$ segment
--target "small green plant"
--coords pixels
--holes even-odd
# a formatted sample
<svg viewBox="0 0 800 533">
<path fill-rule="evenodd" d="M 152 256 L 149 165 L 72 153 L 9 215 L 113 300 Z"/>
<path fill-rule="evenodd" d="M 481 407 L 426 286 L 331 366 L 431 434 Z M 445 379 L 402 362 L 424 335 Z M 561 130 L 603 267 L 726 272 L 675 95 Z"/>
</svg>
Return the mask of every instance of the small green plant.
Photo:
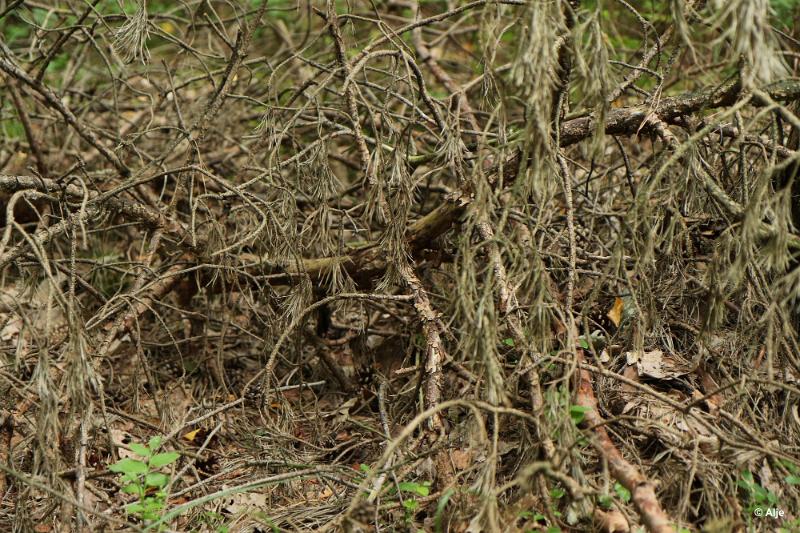
<svg viewBox="0 0 800 533">
<path fill-rule="evenodd" d="M 161 443 L 161 437 L 157 436 L 150 439 L 148 445 L 133 442 L 129 446 L 131 451 L 141 459 L 125 458 L 110 466 L 110 471 L 122 474 L 121 481 L 126 484 L 122 487 L 123 492 L 136 495 L 139 501 L 126 505 L 127 513 L 136 516 L 146 524 L 157 520 L 165 508 L 167 496 L 165 490 L 171 478 L 161 470 L 178 460 L 180 454 L 176 452 L 155 453 Z"/>
<path fill-rule="evenodd" d="M 777 504 L 777 496 L 772 492 L 768 490 L 755 481 L 753 475 L 750 471 L 746 470 L 741 472 L 739 481 L 737 482 L 737 486 L 744 490 L 748 503 L 747 512 L 748 516 L 752 516 L 755 509 L 761 507 L 775 507 Z"/>
<path fill-rule="evenodd" d="M 534 511 L 522 511 L 518 516 L 523 519 L 527 520 L 529 523 L 526 525 L 535 525 L 536 529 L 528 528 L 524 529 L 525 533 L 535 533 L 544 531 L 548 533 L 557 533 L 562 530 L 557 526 L 551 525 L 547 525 L 548 521 L 547 517 L 542 513 Z M 555 513 L 554 516 L 561 516 L 561 513 Z"/>
<path fill-rule="evenodd" d="M 629 503 L 632 497 L 631 493 L 628 489 L 618 482 L 613 485 L 613 489 L 619 499 L 620 500 L 625 503 Z M 598 496 L 598 502 L 601 507 L 605 509 L 611 509 L 613 506 L 613 499 L 610 495 L 607 494 Z"/>
<path fill-rule="evenodd" d="M 591 410 L 589 407 L 577 405 L 571 405 L 569 409 L 570 416 L 574 424 L 577 425 L 581 424 L 584 421 L 586 413 Z"/>
<path fill-rule="evenodd" d="M 614 490 L 618 497 L 624 502 L 629 503 L 631 499 L 631 492 L 625 487 L 618 482 L 616 482 L 614 486 Z"/>
<path fill-rule="evenodd" d="M 403 499 L 403 506 L 405 510 L 405 519 L 406 523 L 410 523 L 413 519 L 414 515 L 417 511 L 419 507 L 419 501 L 414 497 L 416 496 L 425 497 L 429 495 L 431 482 L 425 482 L 421 483 L 413 482 L 401 482 L 398 486 L 399 491 L 409 495 L 410 497 Z"/>
<path fill-rule="evenodd" d="M 783 459 L 779 462 L 791 473 L 784 478 L 785 482 L 790 485 L 800 485 L 800 467 L 789 461 Z"/>
</svg>

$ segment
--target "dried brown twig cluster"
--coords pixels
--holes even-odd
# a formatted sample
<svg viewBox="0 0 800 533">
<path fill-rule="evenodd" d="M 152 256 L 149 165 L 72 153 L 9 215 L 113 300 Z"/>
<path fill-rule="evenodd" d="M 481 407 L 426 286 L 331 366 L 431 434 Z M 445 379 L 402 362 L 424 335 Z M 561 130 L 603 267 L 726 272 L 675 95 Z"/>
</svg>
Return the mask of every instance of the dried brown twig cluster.
<svg viewBox="0 0 800 533">
<path fill-rule="evenodd" d="M 48 2 L 0 0 L 0 199 L 3 203 L 0 302 L 0 529 L 51 530 L 253 528 L 306 529 L 413 528 L 435 531 L 600 530 L 797 527 L 800 477 L 799 348 L 800 156 L 799 3 L 758 0 L 650 2 L 646 8 L 624 0 L 324 1 L 105 0 Z M 155 434 L 181 453 L 158 524 L 132 516 L 109 465 Z M 758 522 L 757 506 L 786 510 L 779 522 Z"/>
</svg>

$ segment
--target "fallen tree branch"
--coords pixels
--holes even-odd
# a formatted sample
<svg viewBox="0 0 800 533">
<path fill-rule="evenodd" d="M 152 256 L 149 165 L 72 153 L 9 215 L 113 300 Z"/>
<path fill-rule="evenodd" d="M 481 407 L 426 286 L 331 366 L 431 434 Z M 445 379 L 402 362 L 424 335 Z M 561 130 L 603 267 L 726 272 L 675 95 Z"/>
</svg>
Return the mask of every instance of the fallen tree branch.
<svg viewBox="0 0 800 533">
<path fill-rule="evenodd" d="M 686 116 L 705 110 L 734 104 L 742 94 L 742 86 L 737 82 L 731 82 L 720 87 L 663 99 L 655 109 L 646 104 L 612 110 L 607 114 L 605 132 L 610 135 L 632 135 L 637 133 L 642 125 L 656 120 L 671 124 Z M 343 256 L 307 259 L 296 265 L 275 265 L 251 256 L 257 270 L 264 271 L 264 267 L 273 272 L 281 272 L 267 278 L 270 284 L 291 282 L 294 277 L 307 275 L 313 280 L 320 279 L 336 266 L 341 265 L 355 281 L 362 283 L 381 274 L 388 267 L 384 255 L 378 246 L 372 243 Z M 451 229 L 464 214 L 472 199 L 462 194 L 452 196 L 443 204 L 409 226 L 407 236 L 410 251 L 415 254 L 431 244 L 431 242 Z M 561 147 L 570 146 L 592 136 L 596 130 L 592 115 L 563 122 L 559 138 Z M 800 99 L 800 81 L 785 81 L 769 85 L 763 90 L 774 100 L 785 102 Z M 493 183 L 502 182 L 506 187 L 516 179 L 520 161 L 520 152 L 516 152 L 501 165 L 496 166 L 488 173 L 496 177 L 502 170 L 503 180 L 493 179 Z M 755 97 L 752 103 L 757 106 L 766 104 L 761 100 Z"/>
<path fill-rule="evenodd" d="M 299 277 L 309 276 L 313 281 L 318 281 L 340 264 L 360 286 L 367 286 L 372 279 L 382 274 L 388 266 L 384 253 L 376 243 L 369 243 L 345 255 L 319 258 L 312 258 L 278 264 L 251 254 L 239 254 L 249 271 L 256 277 L 274 285 L 294 283 Z M 700 111 L 734 104 L 742 93 L 742 86 L 737 82 L 731 82 L 721 87 L 663 99 L 654 110 L 645 104 L 610 111 L 607 116 L 605 130 L 608 135 L 631 135 L 637 133 L 643 122 L 657 119 L 672 124 L 684 117 Z M 409 225 L 406 233 L 409 250 L 414 256 L 453 227 L 464 214 L 472 199 L 462 194 L 449 197 L 441 206 Z M 100 196 L 109 207 L 134 220 L 140 221 L 152 227 L 162 227 L 186 249 L 192 249 L 192 242 L 183 226 L 154 209 L 138 204 L 111 197 L 104 193 Z M 84 193 L 79 187 L 57 185 L 55 181 L 24 176 L 0 176 L 0 191 L 9 191 L 30 188 L 47 192 L 63 191 L 78 198 Z M 559 139 L 562 147 L 571 145 L 590 137 L 595 131 L 592 115 L 563 122 Z M 775 101 L 785 102 L 800 99 L 800 81 L 783 81 L 766 86 L 763 91 Z M 489 171 L 489 175 L 496 177 L 502 170 L 503 180 L 491 180 L 508 186 L 516 179 L 520 160 L 520 152 L 515 152 L 502 164 Z M 46 242 L 67 228 L 50 227 L 41 242 Z M 23 255 L 24 250 L 18 250 L 13 257 L 0 257 L 0 267 Z M 754 97 L 752 105 L 765 105 L 764 100 Z M 249 283 L 253 276 L 242 276 L 243 283 Z M 198 238 L 197 249 L 203 249 L 205 243 Z M 778 155 L 797 156 L 794 152 L 785 151 Z"/>
<path fill-rule="evenodd" d="M 630 491 L 633 502 L 639 512 L 645 526 L 649 531 L 657 533 L 674 533 L 673 522 L 664 511 L 655 494 L 655 485 L 634 466 L 626 460 L 611 439 L 605 427 L 605 421 L 599 412 L 596 398 L 593 391 L 591 374 L 586 368 L 581 368 L 579 372 L 580 380 L 577 394 L 576 403 L 586 409 L 584 426 L 594 432 L 594 442 L 595 446 L 606 462 L 612 476 Z M 583 351 L 578 349 L 578 359 L 579 364 L 583 362 Z"/>
</svg>

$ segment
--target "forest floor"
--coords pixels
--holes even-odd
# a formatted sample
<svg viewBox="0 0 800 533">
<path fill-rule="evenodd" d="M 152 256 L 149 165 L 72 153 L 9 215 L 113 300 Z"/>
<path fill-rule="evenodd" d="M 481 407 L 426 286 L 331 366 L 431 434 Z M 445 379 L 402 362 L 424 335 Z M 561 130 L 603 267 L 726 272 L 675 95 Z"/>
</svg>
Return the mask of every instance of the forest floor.
<svg viewBox="0 0 800 533">
<path fill-rule="evenodd" d="M 495 2 L 110 1 L 0 2 L 0 428 L 0 531 L 190 531 L 194 532 L 357 531 L 493 532 L 628 531 L 682 532 L 800 531 L 800 311 L 800 206 L 800 53 L 797 3 L 785 2 L 651 2 L 647 9 L 624 2 Z"/>
</svg>

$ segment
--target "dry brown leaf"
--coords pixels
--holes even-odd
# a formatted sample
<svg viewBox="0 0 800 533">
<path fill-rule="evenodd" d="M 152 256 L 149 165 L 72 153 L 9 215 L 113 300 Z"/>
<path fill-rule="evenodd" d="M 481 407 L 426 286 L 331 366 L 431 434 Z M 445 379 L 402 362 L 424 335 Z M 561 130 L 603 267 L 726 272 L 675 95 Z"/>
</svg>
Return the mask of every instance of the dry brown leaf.
<svg viewBox="0 0 800 533">
<path fill-rule="evenodd" d="M 5 322 L 5 326 L 0 331 L 0 340 L 5 341 L 10 341 L 15 342 L 23 326 L 23 319 L 17 315 L 14 315 Z"/>
<path fill-rule="evenodd" d="M 473 461 L 473 454 L 471 450 L 453 450 L 450 455 L 451 455 L 451 459 L 455 468 L 462 471 L 467 469 L 471 465 Z"/>
<path fill-rule="evenodd" d="M 635 366 L 626 366 L 623 372 L 623 376 L 628 379 L 635 382 L 639 383 L 639 375 L 637 371 Z M 621 390 L 626 393 L 635 393 L 638 389 L 632 385 L 624 382 L 621 386 Z"/>
<path fill-rule="evenodd" d="M 689 366 L 680 362 L 674 357 L 667 356 L 660 350 L 656 349 L 651 351 L 631 351 L 626 353 L 627 365 L 635 365 L 639 376 L 660 379 L 673 379 L 680 376 L 688 374 L 691 369 Z"/>
<path fill-rule="evenodd" d="M 138 442 L 138 439 L 132 436 L 129 432 L 122 429 L 114 428 L 110 428 L 110 434 L 112 442 L 118 447 L 118 454 L 121 459 L 128 458 L 137 458 L 139 456 L 125 448 L 132 442 Z"/>
<path fill-rule="evenodd" d="M 619 297 L 615 297 L 614 303 L 607 313 L 606 315 L 616 327 L 619 327 L 621 321 L 622 315 L 624 308 L 624 304 L 623 300 Z"/>
<path fill-rule="evenodd" d="M 238 493 L 231 496 L 224 508 L 225 511 L 233 515 L 255 511 L 263 510 L 267 505 L 267 495 L 259 492 L 248 492 L 246 493 Z"/>
<path fill-rule="evenodd" d="M 334 415 L 333 422 L 335 424 L 340 424 L 345 422 L 350 416 L 350 409 L 357 404 L 357 398 L 352 398 L 340 406 L 339 407 Z"/>
<path fill-rule="evenodd" d="M 702 389 L 705 394 L 709 394 L 713 391 L 720 389 L 718 385 L 710 374 L 701 366 L 697 370 L 701 380 Z M 721 395 L 717 393 L 718 394 L 713 394 L 704 400 L 711 414 L 717 415 L 723 402 Z"/>
<path fill-rule="evenodd" d="M 627 521 L 620 511 L 616 510 L 605 511 L 598 509 L 593 512 L 593 517 L 600 530 L 601 530 L 607 533 L 626 533 L 630 531 L 630 529 Z"/>
<path fill-rule="evenodd" d="M 183 439 L 190 442 L 194 442 L 195 439 L 198 434 L 201 430 L 200 429 L 196 429 L 187 433 L 182 436 Z"/>
<path fill-rule="evenodd" d="M 196 445 L 200 445 L 205 442 L 209 435 L 209 431 L 205 428 L 199 428 L 188 432 L 184 434 L 181 438 L 189 443 Z"/>
</svg>

